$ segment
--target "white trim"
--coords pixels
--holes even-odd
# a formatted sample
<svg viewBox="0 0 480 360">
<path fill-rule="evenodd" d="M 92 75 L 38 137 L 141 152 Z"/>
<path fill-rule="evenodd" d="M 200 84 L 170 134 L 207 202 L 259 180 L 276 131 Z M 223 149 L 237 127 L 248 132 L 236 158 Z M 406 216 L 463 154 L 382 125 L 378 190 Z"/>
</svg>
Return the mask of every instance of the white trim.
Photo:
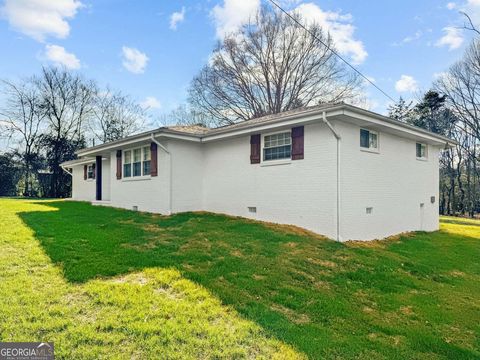
<svg viewBox="0 0 480 360">
<path fill-rule="evenodd" d="M 146 175 L 144 176 L 140 176 L 132 177 L 122 178 L 121 180 L 122 182 L 139 181 L 151 180 L 151 176 L 150 175 Z"/>
</svg>

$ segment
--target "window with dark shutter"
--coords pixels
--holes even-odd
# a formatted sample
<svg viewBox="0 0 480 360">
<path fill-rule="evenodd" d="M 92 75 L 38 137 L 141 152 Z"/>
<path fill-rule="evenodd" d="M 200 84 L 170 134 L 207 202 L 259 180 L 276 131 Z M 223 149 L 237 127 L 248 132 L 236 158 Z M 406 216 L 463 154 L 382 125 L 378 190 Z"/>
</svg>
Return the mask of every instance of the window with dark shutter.
<svg viewBox="0 0 480 360">
<path fill-rule="evenodd" d="M 304 127 L 302 126 L 298 126 L 300 127 L 296 127 L 292 128 L 291 134 L 292 140 L 292 151 L 291 156 L 292 160 L 297 160 L 304 159 Z"/>
<path fill-rule="evenodd" d="M 250 158 L 251 164 L 255 164 L 260 163 L 261 149 L 261 136 L 260 134 L 251 135 L 250 143 L 251 145 L 251 153 Z"/>
</svg>

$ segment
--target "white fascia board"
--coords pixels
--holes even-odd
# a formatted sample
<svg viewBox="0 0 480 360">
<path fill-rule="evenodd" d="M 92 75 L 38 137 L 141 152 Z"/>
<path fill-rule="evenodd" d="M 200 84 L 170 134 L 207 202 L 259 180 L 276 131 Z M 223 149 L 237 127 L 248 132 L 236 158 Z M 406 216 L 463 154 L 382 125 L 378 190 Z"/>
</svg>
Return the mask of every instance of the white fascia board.
<svg viewBox="0 0 480 360">
<path fill-rule="evenodd" d="M 316 111 L 314 114 L 305 116 L 298 116 L 292 119 L 287 118 L 283 121 L 273 122 L 275 123 L 260 124 L 256 124 L 248 127 L 219 134 L 207 135 L 202 138 L 202 142 L 206 142 L 218 140 L 231 137 L 239 136 L 247 134 L 251 134 L 258 133 L 266 131 L 273 131 L 280 128 L 291 127 L 296 125 L 305 124 L 322 121 L 322 115 L 324 111 L 330 116 L 340 115 L 343 113 L 340 109 L 334 110 L 329 110 L 327 109 L 325 110 Z"/>
<path fill-rule="evenodd" d="M 93 156 L 96 154 L 101 154 L 107 151 L 111 151 L 116 149 L 123 148 L 130 145 L 138 143 L 151 141 L 151 136 L 153 133 L 155 137 L 162 137 L 166 138 L 184 140 L 196 142 L 200 142 L 201 141 L 199 137 L 186 135 L 167 133 L 162 132 L 158 133 L 152 132 L 145 136 L 139 137 L 132 139 L 126 138 L 125 140 L 116 142 L 102 146 L 101 145 L 98 147 L 89 149 L 89 148 L 84 149 L 77 152 L 78 156 Z"/>
<path fill-rule="evenodd" d="M 387 121 L 383 116 L 379 115 L 378 118 L 374 116 L 362 114 L 357 111 L 352 111 L 346 108 L 343 112 L 344 115 L 351 118 L 355 118 L 379 126 L 384 127 L 408 134 L 417 137 L 421 138 L 436 144 L 437 145 L 453 144 L 456 142 L 454 141 L 439 135 L 432 134 L 427 131 L 423 131 L 407 124 L 396 124 L 391 121 Z"/>
<path fill-rule="evenodd" d="M 63 168 L 71 168 L 76 166 L 88 164 L 97 162 L 95 158 L 89 158 L 87 159 L 78 159 L 78 161 L 68 164 L 70 163 L 63 163 L 59 165 Z M 102 161 L 104 161 L 109 160 L 106 158 L 102 157 Z"/>
</svg>

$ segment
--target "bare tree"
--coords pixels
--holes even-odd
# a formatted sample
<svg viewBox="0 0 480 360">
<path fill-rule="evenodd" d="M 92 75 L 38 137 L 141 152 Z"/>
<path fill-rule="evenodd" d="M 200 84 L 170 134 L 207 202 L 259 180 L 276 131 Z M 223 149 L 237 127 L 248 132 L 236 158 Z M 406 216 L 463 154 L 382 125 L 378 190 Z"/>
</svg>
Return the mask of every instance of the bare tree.
<svg viewBox="0 0 480 360">
<path fill-rule="evenodd" d="M 226 124 L 323 102 L 347 100 L 355 95 L 361 83 L 356 75 L 347 69 L 332 53 L 329 49 L 334 48 L 333 39 L 316 24 L 310 25 L 309 29 L 313 36 L 300 27 L 291 19 L 277 11 L 263 7 L 251 21 L 237 32 L 229 35 L 215 49 L 209 62 L 192 81 L 189 93 L 189 102 L 194 108 L 203 112 L 220 124 Z M 297 19 L 301 20 L 299 14 L 293 14 Z"/>
<path fill-rule="evenodd" d="M 472 31 L 477 34 L 475 35 L 480 35 L 480 31 L 474 24 L 470 15 L 469 16 L 466 12 L 460 11 L 460 15 L 461 14 L 466 17 L 466 21 L 464 24 L 463 29 L 471 31 Z"/>
<path fill-rule="evenodd" d="M 173 123 L 179 125 L 198 125 L 207 127 L 216 125 L 209 116 L 203 112 L 195 109 L 185 104 L 182 104 L 175 108 L 168 114 L 164 116 L 165 120 L 163 123 L 168 124 Z"/>
<path fill-rule="evenodd" d="M 475 39 L 465 53 L 462 59 L 456 63 L 436 82 L 435 86 L 446 95 L 446 102 L 456 118 L 455 129 L 451 135 L 460 143 L 451 151 L 448 167 L 452 171 L 448 171 L 450 179 L 448 202 L 455 204 L 452 208 L 452 213 L 459 212 L 471 216 L 480 211 L 480 175 L 478 166 L 480 145 L 480 40 Z"/>
<path fill-rule="evenodd" d="M 23 196 L 32 196 L 32 184 L 33 180 L 32 175 L 33 166 L 38 155 L 38 142 L 41 131 L 42 122 L 44 118 L 44 114 L 41 110 L 38 91 L 33 85 L 31 80 L 23 80 L 18 84 L 4 80 L 1 82 L 3 94 L 5 98 L 5 102 L 0 109 L 0 114 L 2 129 L 8 136 L 18 142 L 23 147 L 23 151 L 19 152 L 23 163 L 24 189 Z"/>
<path fill-rule="evenodd" d="M 108 87 L 106 91 L 97 91 L 94 97 L 92 111 L 92 116 L 90 120 L 90 128 L 97 139 L 102 142 L 112 141 L 123 138 L 141 130 L 144 126 L 146 115 L 145 109 L 129 97 L 119 92 L 112 92 Z"/>
<path fill-rule="evenodd" d="M 85 80 L 82 76 L 56 67 L 43 68 L 40 76 L 35 77 L 35 82 L 40 93 L 41 101 L 41 105 L 45 116 L 48 121 L 50 130 L 54 136 L 58 139 L 64 138 L 70 140 L 78 140 L 81 136 L 89 118 L 91 116 L 94 96 L 96 92 L 96 84 L 92 81 Z"/>
<path fill-rule="evenodd" d="M 69 195 L 71 178 L 63 172 L 60 166 L 62 162 L 73 159 L 75 155 L 75 150 L 84 146 L 84 133 L 92 113 L 93 99 L 96 92 L 96 83 L 86 80 L 77 73 L 70 72 L 63 68 L 42 68 L 42 75 L 34 77 L 34 81 L 39 92 L 40 105 L 47 124 L 47 130 L 42 136 L 42 145 L 51 174 L 50 179 L 50 192 L 47 196 L 62 197 Z"/>
<path fill-rule="evenodd" d="M 447 73 L 436 82 L 435 86 L 447 96 L 448 101 L 456 114 L 468 127 L 467 131 L 471 131 L 480 140 L 480 40 L 475 40 L 467 50 L 463 59 L 452 66 Z"/>
</svg>

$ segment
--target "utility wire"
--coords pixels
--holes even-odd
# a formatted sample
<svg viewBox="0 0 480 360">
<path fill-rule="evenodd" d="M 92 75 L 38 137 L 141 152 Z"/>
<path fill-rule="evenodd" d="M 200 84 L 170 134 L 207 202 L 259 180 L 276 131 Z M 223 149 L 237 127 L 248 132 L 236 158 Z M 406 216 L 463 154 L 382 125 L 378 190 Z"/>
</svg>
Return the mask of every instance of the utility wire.
<svg viewBox="0 0 480 360">
<path fill-rule="evenodd" d="M 355 72 L 358 74 L 369 83 L 385 96 L 392 101 L 396 102 L 388 93 L 383 90 L 378 86 L 371 80 L 352 65 L 343 57 L 328 45 L 319 38 L 299 21 L 293 16 L 285 10 L 277 3 L 273 0 L 267 0 L 269 1 L 282 12 L 308 33 L 314 38 L 322 44 L 330 51 L 342 61 Z"/>
</svg>

